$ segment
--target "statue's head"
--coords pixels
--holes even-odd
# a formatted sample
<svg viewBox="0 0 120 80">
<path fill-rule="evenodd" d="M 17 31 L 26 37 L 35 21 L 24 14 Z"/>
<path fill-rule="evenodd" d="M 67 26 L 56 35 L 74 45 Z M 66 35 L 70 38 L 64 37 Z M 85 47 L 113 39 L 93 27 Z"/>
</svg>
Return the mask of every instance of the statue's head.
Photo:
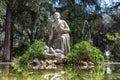
<svg viewBox="0 0 120 80">
<path fill-rule="evenodd" d="M 59 19 L 60 17 L 60 13 L 59 12 L 55 12 L 53 17 L 55 18 L 53 19 Z"/>
</svg>

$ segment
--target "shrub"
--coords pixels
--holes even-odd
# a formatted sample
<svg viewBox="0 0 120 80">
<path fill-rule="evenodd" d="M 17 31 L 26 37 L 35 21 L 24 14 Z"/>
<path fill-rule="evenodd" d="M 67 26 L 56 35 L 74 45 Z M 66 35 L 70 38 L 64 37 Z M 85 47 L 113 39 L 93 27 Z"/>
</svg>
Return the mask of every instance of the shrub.
<svg viewBox="0 0 120 80">
<path fill-rule="evenodd" d="M 27 51 L 25 51 L 25 53 L 21 56 L 17 58 L 14 59 L 14 61 L 17 61 L 21 63 L 26 63 L 32 58 L 35 56 L 39 58 L 39 59 L 43 59 L 44 55 L 44 49 L 45 43 L 41 41 L 35 40 L 35 42 L 31 45 Z"/>
<path fill-rule="evenodd" d="M 68 62 L 70 62 L 74 64 L 80 64 L 78 63 L 82 60 L 86 60 L 91 61 L 95 63 L 103 62 L 104 61 L 104 57 L 102 56 L 102 52 L 98 49 L 90 44 L 90 43 L 86 41 L 83 41 L 74 45 L 72 50 L 71 51 L 67 56 L 67 58 L 66 58 Z"/>
</svg>

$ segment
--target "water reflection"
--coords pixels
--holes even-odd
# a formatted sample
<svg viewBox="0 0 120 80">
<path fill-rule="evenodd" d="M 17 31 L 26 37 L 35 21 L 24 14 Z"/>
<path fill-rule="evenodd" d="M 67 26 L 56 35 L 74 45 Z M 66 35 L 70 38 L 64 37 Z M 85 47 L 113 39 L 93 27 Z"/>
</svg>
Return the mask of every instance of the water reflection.
<svg viewBox="0 0 120 80">
<path fill-rule="evenodd" d="M 66 72 L 63 71 L 62 71 L 55 73 L 51 73 L 45 74 L 44 79 L 47 80 L 64 80 L 64 73 Z"/>
<path fill-rule="evenodd" d="M 8 77 L 10 74 L 10 64 L 3 64 L 1 65 L 0 66 L 0 77 L 1 75 L 0 80 L 9 80 L 9 77 Z"/>
<path fill-rule="evenodd" d="M 112 74 L 112 70 L 109 64 L 108 64 L 106 68 L 106 73 L 108 74 Z"/>
<path fill-rule="evenodd" d="M 0 65 L 0 80 L 120 80 L 120 67 L 119 67 L 120 65 L 110 65 L 110 64 L 98 66 L 89 68 L 87 66 L 86 68 L 75 66 L 56 66 L 56 69 L 34 69 L 29 67 L 23 66 L 12 67 L 11 69 L 10 65 L 6 65 L 7 64 L 3 65 Z"/>
<path fill-rule="evenodd" d="M 10 64 L 2 64 L 0 67 L 0 69 L 3 69 L 0 71 L 6 75 L 9 75 L 10 69 Z"/>
</svg>

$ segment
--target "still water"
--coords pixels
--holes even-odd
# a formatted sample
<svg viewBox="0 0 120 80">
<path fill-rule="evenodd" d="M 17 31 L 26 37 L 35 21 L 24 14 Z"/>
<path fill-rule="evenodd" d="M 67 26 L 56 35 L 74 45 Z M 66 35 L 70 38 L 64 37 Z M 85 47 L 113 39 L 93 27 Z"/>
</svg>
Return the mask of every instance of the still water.
<svg viewBox="0 0 120 80">
<path fill-rule="evenodd" d="M 99 66 L 94 67 L 92 66 L 87 67 L 85 66 L 78 66 L 80 67 L 76 66 L 56 66 L 52 69 L 53 68 L 49 69 L 40 69 L 40 68 L 38 69 L 22 66 L 9 67 L 11 66 L 7 64 L 0 64 L 0 80 L 120 80 L 120 64 L 107 64 Z"/>
</svg>

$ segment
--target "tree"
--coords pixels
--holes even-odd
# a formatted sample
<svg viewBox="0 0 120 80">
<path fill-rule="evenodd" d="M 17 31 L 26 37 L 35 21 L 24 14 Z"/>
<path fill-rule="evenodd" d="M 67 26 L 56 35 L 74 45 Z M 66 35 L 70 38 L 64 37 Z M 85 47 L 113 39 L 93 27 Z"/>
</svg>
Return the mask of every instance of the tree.
<svg viewBox="0 0 120 80">
<path fill-rule="evenodd" d="M 4 51 L 4 61 L 10 61 L 10 56 L 12 55 L 11 50 L 13 46 L 11 45 L 13 45 L 13 41 L 17 40 L 20 45 L 27 45 L 24 43 L 31 44 L 33 43 L 35 39 L 45 39 L 46 35 L 47 34 L 48 34 L 49 27 L 47 26 L 49 25 L 50 21 L 48 19 L 49 11 L 53 11 L 52 10 L 52 6 L 49 0 L 31 0 L 33 1 L 25 0 L 9 0 L 7 1 L 6 2 L 7 6 L 6 17 L 6 21 L 5 34 Z M 23 46 L 22 47 L 24 51 L 25 47 L 24 49 Z M 15 33 L 17 34 L 13 34 L 13 32 Z M 51 9 L 49 9 L 50 7 Z M 46 24 L 47 22 L 48 24 Z"/>
<path fill-rule="evenodd" d="M 4 47 L 3 57 L 3 61 L 7 62 L 11 61 L 11 53 L 12 39 L 12 27 L 13 29 L 12 24 L 12 14 L 11 7 L 10 0 L 8 0 L 6 14 L 6 21 L 5 34 Z"/>
<path fill-rule="evenodd" d="M 49 0 L 43 0 L 45 1 L 39 0 L 33 0 L 31 1 L 27 0 L 23 0 L 22 4 L 20 1 L 17 9 L 16 25 L 16 33 L 21 36 L 18 37 L 20 38 L 24 36 L 26 36 L 25 39 L 27 39 L 30 44 L 32 44 L 35 39 L 43 38 L 44 40 L 44 36 L 45 38 L 47 33 L 48 35 L 48 27 L 49 29 L 48 25 L 50 21 L 48 20 L 48 16 L 50 13 L 51 10 L 52 12 L 52 5 L 51 5 Z M 19 28 L 20 30 L 17 29 Z M 21 34 L 23 35 L 20 35 Z"/>
</svg>

